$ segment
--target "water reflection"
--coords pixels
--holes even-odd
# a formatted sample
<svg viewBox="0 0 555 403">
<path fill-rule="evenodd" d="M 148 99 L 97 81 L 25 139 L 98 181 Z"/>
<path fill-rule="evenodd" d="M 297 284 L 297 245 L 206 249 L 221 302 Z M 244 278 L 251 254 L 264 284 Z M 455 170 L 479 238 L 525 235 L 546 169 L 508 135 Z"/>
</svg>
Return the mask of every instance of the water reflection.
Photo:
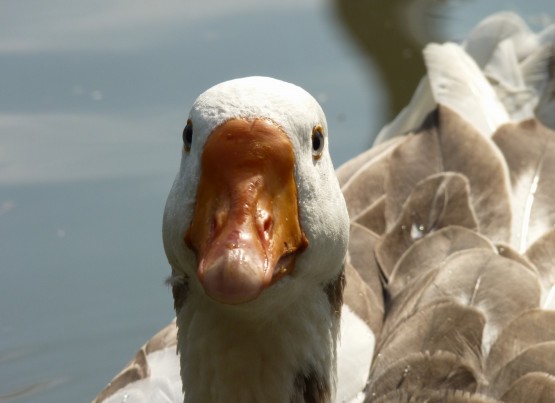
<svg viewBox="0 0 555 403">
<path fill-rule="evenodd" d="M 412 5 L 420 2 L 398 1 L 376 1 L 338 0 L 334 2 L 339 19 L 362 50 L 377 67 L 383 80 L 382 84 L 388 88 L 388 104 L 387 113 L 391 119 L 406 105 L 414 89 L 424 73 L 424 66 L 420 53 L 423 41 L 417 39 L 416 33 L 425 27 L 414 21 L 430 14 L 439 2 L 428 2 L 419 9 Z M 434 35 L 437 27 L 431 20 L 432 24 L 427 25 Z"/>
</svg>

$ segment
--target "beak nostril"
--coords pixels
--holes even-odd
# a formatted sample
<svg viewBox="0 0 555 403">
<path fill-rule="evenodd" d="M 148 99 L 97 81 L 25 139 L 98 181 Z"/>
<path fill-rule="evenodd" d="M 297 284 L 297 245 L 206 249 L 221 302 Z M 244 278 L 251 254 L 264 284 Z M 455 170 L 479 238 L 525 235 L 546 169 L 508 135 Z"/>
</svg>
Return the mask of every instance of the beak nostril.
<svg viewBox="0 0 555 403">
<path fill-rule="evenodd" d="M 263 225 L 264 232 L 266 233 L 270 232 L 271 229 L 273 224 L 273 220 L 272 220 L 271 216 L 268 215 L 265 219 Z"/>
<path fill-rule="evenodd" d="M 273 226 L 273 220 L 271 214 L 265 209 L 259 208 L 256 214 L 256 225 L 260 238 L 266 241 L 270 241 L 270 234 L 272 230 Z"/>
<path fill-rule="evenodd" d="M 190 249 L 196 252 L 196 250 L 193 244 L 191 232 L 191 228 L 189 226 L 189 228 L 186 232 L 184 238 L 185 245 Z"/>
</svg>

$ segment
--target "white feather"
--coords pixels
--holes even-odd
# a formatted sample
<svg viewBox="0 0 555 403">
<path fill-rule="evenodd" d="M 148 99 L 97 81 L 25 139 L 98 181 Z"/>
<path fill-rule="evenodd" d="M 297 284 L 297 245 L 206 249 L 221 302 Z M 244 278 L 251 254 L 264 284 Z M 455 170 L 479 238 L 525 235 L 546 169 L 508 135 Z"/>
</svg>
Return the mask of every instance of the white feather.
<svg viewBox="0 0 555 403">
<path fill-rule="evenodd" d="M 422 125 L 424 119 L 436 106 L 436 102 L 433 97 L 428 77 L 426 75 L 419 83 L 415 92 L 409 103 L 398 115 L 393 121 L 382 128 L 375 140 L 374 145 L 382 143 L 391 138 L 405 134 L 415 130 Z"/>
<path fill-rule="evenodd" d="M 348 306 L 344 305 L 342 309 L 340 336 L 337 349 L 337 384 L 336 403 L 351 403 L 362 402 L 364 398 L 363 390 L 366 384 L 368 377 L 375 344 L 375 336 L 371 330 Z"/>
<path fill-rule="evenodd" d="M 481 21 L 468 35 L 463 44 L 465 50 L 476 62 L 479 68 L 484 68 L 491 60 L 498 45 L 509 38 L 513 44 L 519 59 L 520 60 L 532 50 L 537 48 L 537 38 L 520 16 L 511 12 L 501 12 L 492 15 Z"/>
<path fill-rule="evenodd" d="M 427 45 L 424 51 L 425 60 L 433 94 L 436 102 L 447 106 L 473 125 L 476 129 L 486 137 L 490 137 L 498 127 L 510 120 L 505 108 L 498 99 L 490 84 L 471 57 L 464 51 L 462 47 L 453 43 L 447 43 L 442 45 L 434 44 Z"/>
<path fill-rule="evenodd" d="M 179 371 L 179 360 L 175 350 L 175 346 L 150 353 L 146 355 L 150 373 L 147 378 L 129 384 L 106 399 L 103 403 L 122 403 L 126 402 L 133 403 L 173 403 L 182 402 L 182 384 Z"/>
</svg>

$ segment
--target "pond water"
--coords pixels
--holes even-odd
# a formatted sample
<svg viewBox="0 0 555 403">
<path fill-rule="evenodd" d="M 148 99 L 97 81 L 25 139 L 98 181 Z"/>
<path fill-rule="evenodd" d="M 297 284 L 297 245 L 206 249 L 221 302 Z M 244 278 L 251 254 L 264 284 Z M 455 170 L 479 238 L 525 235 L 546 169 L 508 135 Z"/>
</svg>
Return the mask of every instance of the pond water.
<svg viewBox="0 0 555 403">
<path fill-rule="evenodd" d="M 166 196 L 178 167 L 181 150 L 181 134 L 189 107 L 199 93 L 217 82 L 242 76 L 267 75 L 296 83 L 311 92 L 323 105 L 330 126 L 332 155 L 337 166 L 371 145 L 373 137 L 412 93 L 416 81 L 406 72 L 418 68 L 418 50 L 426 40 L 461 39 L 472 26 L 487 14 L 504 9 L 518 11 L 528 22 L 540 26 L 555 16 L 552 0 L 528 1 L 398 1 L 395 10 L 379 10 L 374 17 L 390 30 L 403 33 L 406 46 L 393 41 L 386 48 L 401 60 L 396 69 L 384 71 L 380 61 L 386 54 L 363 53 L 363 41 L 389 43 L 387 34 L 355 39 L 356 28 L 344 5 L 322 0 L 256 1 L 201 0 L 152 2 L 144 0 L 100 1 L 52 0 L 4 0 L 0 6 L 0 264 L 0 402 L 89 402 L 148 338 L 173 318 L 171 293 L 163 282 L 170 271 L 161 244 L 161 218 Z M 398 90 L 389 83 L 397 81 L 403 83 Z"/>
</svg>

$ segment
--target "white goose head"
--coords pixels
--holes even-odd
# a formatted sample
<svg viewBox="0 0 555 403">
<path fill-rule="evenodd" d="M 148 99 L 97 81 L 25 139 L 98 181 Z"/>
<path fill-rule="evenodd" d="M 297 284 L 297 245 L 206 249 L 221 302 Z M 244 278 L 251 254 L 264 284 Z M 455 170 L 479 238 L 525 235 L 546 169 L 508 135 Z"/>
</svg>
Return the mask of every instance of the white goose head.
<svg viewBox="0 0 555 403">
<path fill-rule="evenodd" d="M 325 284 L 338 276 L 346 253 L 349 226 L 346 208 L 329 155 L 326 118 L 321 108 L 311 95 L 299 87 L 278 80 L 262 77 L 251 77 L 221 83 L 201 94 L 192 107 L 184 134 L 184 146 L 180 169 L 167 201 L 163 225 L 164 245 L 175 275 L 188 277 L 190 292 L 199 292 L 202 288 L 207 296 L 224 304 L 236 304 L 259 299 L 265 304 L 275 302 L 281 305 L 298 297 L 307 290 L 306 284 Z"/>
<path fill-rule="evenodd" d="M 329 155 L 326 119 L 321 108 L 311 95 L 297 86 L 270 78 L 252 77 L 221 83 L 201 94 L 192 107 L 184 134 L 184 144 L 181 166 L 167 200 L 163 226 L 164 247 L 172 268 L 172 282 L 177 318 L 181 373 L 187 401 L 305 401 L 308 393 L 314 401 L 328 401 L 333 393 L 336 343 L 344 282 L 343 267 L 348 244 L 349 218 Z"/>
</svg>

